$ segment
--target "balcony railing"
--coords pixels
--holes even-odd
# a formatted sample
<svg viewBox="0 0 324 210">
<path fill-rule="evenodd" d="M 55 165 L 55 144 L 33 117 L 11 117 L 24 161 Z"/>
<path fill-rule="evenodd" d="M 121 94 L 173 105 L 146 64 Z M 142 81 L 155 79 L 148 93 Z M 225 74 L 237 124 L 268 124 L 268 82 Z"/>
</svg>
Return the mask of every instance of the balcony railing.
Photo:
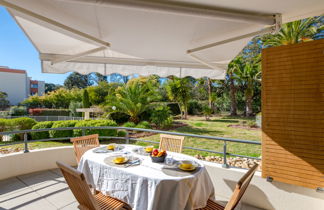
<svg viewBox="0 0 324 210">
<path fill-rule="evenodd" d="M 23 142 L 13 142 L 7 143 L 0 145 L 0 147 L 18 144 L 24 144 L 24 151 L 25 153 L 29 152 L 28 143 L 34 142 L 51 141 L 56 141 L 69 139 L 74 137 L 49 138 L 48 139 L 34 140 L 28 140 L 28 133 L 37 132 L 41 132 L 55 130 L 73 130 L 78 129 L 82 130 L 82 135 L 85 135 L 86 130 L 97 129 L 105 129 L 126 130 L 126 137 L 106 136 L 100 136 L 99 139 L 114 139 L 125 140 L 125 143 L 128 144 L 132 141 L 146 142 L 148 143 L 157 144 L 160 142 L 151 141 L 138 138 L 134 138 L 129 135 L 130 131 L 138 131 L 154 133 L 159 134 L 167 134 L 183 136 L 206 139 L 223 142 L 223 151 L 217 151 L 206 149 L 185 146 L 182 148 L 193 150 L 206 152 L 223 155 L 223 167 L 227 168 L 229 166 L 227 162 L 227 156 L 232 156 L 251 159 L 262 160 L 260 158 L 256 157 L 249 156 L 230 153 L 227 152 L 228 142 L 232 142 L 236 143 L 257 145 L 261 145 L 261 142 L 256 141 L 235 139 L 202 135 L 190 134 L 186 133 L 172 132 L 159 130 L 145 129 L 140 128 L 118 127 L 102 126 L 104 127 L 77 127 L 55 128 L 39 129 L 14 131 L 0 132 L 0 136 L 6 135 L 17 134 L 23 134 L 24 138 Z"/>
</svg>

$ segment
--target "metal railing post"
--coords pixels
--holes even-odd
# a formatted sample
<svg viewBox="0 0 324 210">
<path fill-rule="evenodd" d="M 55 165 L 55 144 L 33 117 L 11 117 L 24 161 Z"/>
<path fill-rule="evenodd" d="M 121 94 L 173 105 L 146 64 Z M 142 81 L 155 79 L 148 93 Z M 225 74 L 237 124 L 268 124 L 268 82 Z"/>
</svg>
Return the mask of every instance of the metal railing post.
<svg viewBox="0 0 324 210">
<path fill-rule="evenodd" d="M 85 136 L 85 129 L 82 129 L 82 136 Z"/>
<path fill-rule="evenodd" d="M 130 138 L 129 139 L 129 134 L 128 130 L 124 130 L 126 131 L 126 137 L 125 135 L 126 143 L 127 144 L 131 143 L 129 142 Z"/>
<path fill-rule="evenodd" d="M 222 167 L 225 168 L 229 168 L 229 165 L 227 163 L 227 143 L 228 142 L 224 141 L 223 148 L 223 163 Z"/>
<path fill-rule="evenodd" d="M 29 152 L 28 147 L 28 137 L 27 133 L 24 133 L 24 153 L 28 153 Z"/>
</svg>

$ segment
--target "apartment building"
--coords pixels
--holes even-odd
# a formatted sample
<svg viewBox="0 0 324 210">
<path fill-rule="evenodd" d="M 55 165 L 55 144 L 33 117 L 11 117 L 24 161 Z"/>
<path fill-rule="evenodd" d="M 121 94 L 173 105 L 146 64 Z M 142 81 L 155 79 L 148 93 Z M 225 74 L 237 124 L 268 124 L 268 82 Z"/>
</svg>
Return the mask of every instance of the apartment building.
<svg viewBox="0 0 324 210">
<path fill-rule="evenodd" d="M 42 96 L 45 92 L 45 82 L 43 81 L 32 80 L 28 76 L 26 71 L 25 70 L 13 69 L 10 68 L 5 66 L 0 66 L 0 91 L 6 92 L 8 95 L 8 99 L 11 105 L 16 105 L 28 97 L 28 96 L 37 94 Z"/>
</svg>

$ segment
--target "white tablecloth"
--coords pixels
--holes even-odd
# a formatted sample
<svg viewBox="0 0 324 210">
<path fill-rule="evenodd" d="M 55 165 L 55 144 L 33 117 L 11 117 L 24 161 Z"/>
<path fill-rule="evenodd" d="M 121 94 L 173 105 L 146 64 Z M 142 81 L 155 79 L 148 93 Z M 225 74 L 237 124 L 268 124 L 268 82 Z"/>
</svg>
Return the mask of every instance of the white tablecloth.
<svg viewBox="0 0 324 210">
<path fill-rule="evenodd" d="M 143 156 L 132 152 L 134 148 L 139 147 L 132 145 L 124 145 L 125 147 L 121 152 L 129 151 L 132 156 L 140 157 L 142 161 L 141 165 L 124 168 L 125 167 L 114 167 L 106 164 L 103 160 L 109 156 L 116 155 L 117 152 L 109 153 L 95 153 L 91 150 L 87 151 L 82 157 L 77 169 L 85 175 L 87 182 L 103 193 L 124 201 L 131 205 L 136 210 L 179 210 L 184 209 L 189 210 L 204 207 L 208 199 L 214 197 L 214 191 L 212 182 L 205 168 L 200 161 L 192 157 L 183 154 L 168 152 L 176 160 L 194 160 L 202 166 L 200 170 L 193 174 L 188 173 L 188 176 L 181 177 L 169 176 L 162 171 L 162 168 L 167 166 L 162 164 L 152 163 L 150 156 Z"/>
</svg>

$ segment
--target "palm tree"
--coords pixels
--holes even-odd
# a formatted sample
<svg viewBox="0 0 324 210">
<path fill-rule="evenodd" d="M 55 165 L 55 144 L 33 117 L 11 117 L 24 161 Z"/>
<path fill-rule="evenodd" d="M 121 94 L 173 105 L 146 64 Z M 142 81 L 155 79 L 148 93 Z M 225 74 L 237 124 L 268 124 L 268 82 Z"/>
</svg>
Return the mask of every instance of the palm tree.
<svg viewBox="0 0 324 210">
<path fill-rule="evenodd" d="M 251 116 L 253 113 L 252 107 L 254 92 L 254 87 L 256 83 L 260 81 L 261 76 L 260 61 L 260 56 L 257 57 L 259 58 L 254 59 L 254 62 L 249 62 L 242 64 L 244 63 L 239 61 L 236 63 L 234 63 L 235 67 L 234 68 L 233 74 L 235 79 L 241 83 L 245 88 L 244 93 L 245 97 L 246 109 L 246 116 Z M 238 59 L 240 60 L 243 58 L 239 57 Z"/>
<path fill-rule="evenodd" d="M 276 46 L 293 44 L 306 41 L 312 40 L 313 37 L 318 31 L 323 29 L 323 25 L 319 27 L 316 23 L 320 21 L 320 17 L 316 17 L 314 18 L 310 18 L 287 23 L 282 25 L 281 29 L 280 30 L 277 34 L 273 35 L 264 36 L 264 40 L 265 46 Z"/>
<path fill-rule="evenodd" d="M 227 74 L 227 78 L 229 83 L 230 93 L 230 98 L 231 104 L 230 115 L 232 116 L 236 116 L 237 114 L 237 106 L 236 93 L 237 89 L 236 88 L 235 81 L 234 72 L 238 71 L 238 69 L 243 69 L 244 67 L 244 63 L 242 57 L 238 56 L 240 57 L 237 57 L 229 63 L 228 68 Z"/>
<path fill-rule="evenodd" d="M 185 119 L 187 119 L 188 107 L 188 103 L 190 99 L 191 95 L 191 91 L 192 87 L 191 88 L 190 78 L 182 78 L 184 79 L 176 78 L 174 77 L 173 79 L 169 80 L 167 84 L 166 85 L 167 94 L 169 98 L 171 101 L 175 101 L 179 103 L 181 112 L 181 117 Z"/>
<path fill-rule="evenodd" d="M 116 90 L 116 94 L 112 96 L 107 98 L 108 105 L 110 113 L 114 112 L 118 112 L 126 114 L 130 116 L 130 121 L 137 123 L 140 121 L 139 116 L 144 112 L 148 110 L 152 103 L 156 98 L 154 90 L 150 89 L 146 84 L 142 84 L 138 82 L 133 83 L 120 87 Z"/>
</svg>

